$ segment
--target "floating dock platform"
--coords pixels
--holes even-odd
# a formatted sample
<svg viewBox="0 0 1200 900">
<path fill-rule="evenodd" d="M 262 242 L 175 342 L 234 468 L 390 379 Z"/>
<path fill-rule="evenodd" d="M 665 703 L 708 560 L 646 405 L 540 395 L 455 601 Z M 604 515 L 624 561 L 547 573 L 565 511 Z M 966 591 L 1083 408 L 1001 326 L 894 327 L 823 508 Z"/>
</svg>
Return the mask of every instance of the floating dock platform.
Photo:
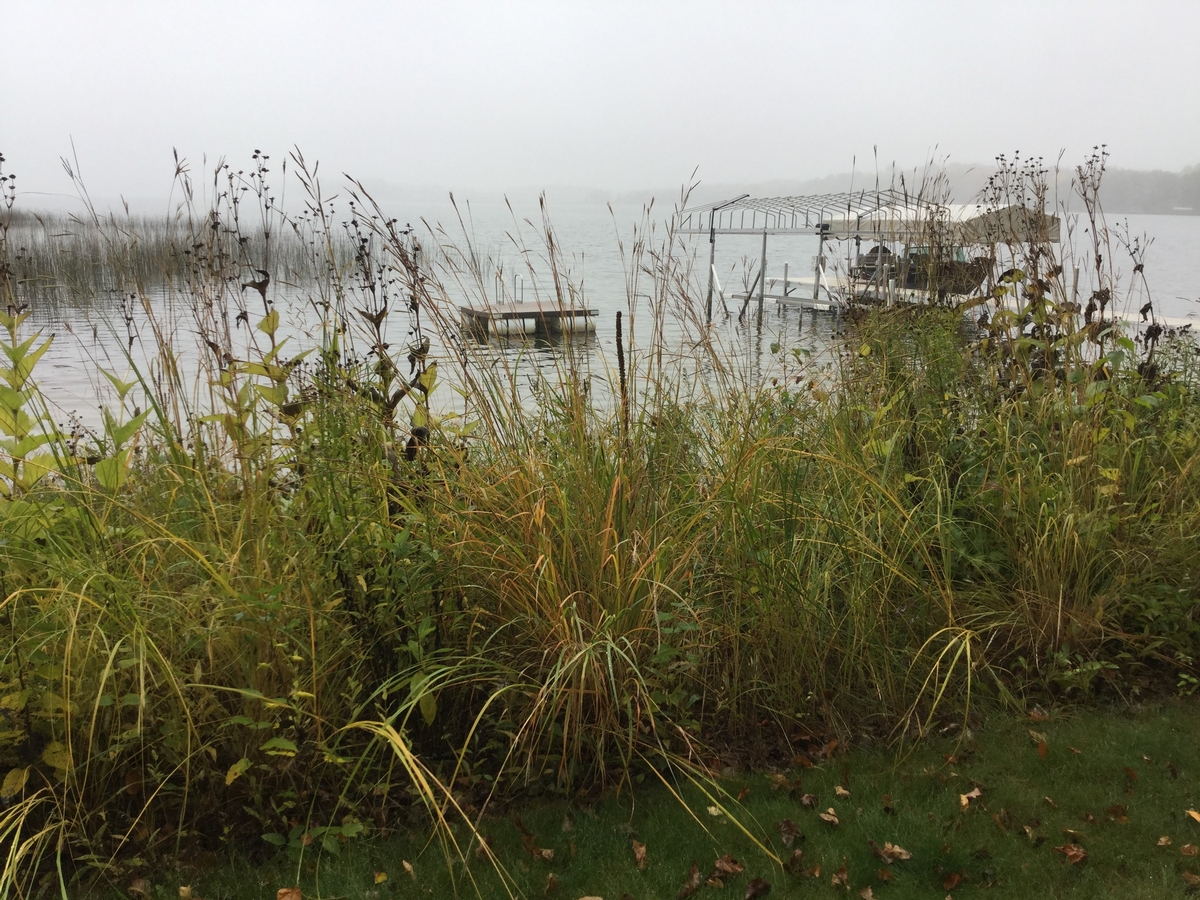
<svg viewBox="0 0 1200 900">
<path fill-rule="evenodd" d="M 597 312 L 594 308 L 545 306 L 535 303 L 510 303 L 480 308 L 465 306 L 458 307 L 464 323 L 472 331 L 500 335 L 518 335 L 537 332 L 552 333 L 594 331 Z"/>
</svg>

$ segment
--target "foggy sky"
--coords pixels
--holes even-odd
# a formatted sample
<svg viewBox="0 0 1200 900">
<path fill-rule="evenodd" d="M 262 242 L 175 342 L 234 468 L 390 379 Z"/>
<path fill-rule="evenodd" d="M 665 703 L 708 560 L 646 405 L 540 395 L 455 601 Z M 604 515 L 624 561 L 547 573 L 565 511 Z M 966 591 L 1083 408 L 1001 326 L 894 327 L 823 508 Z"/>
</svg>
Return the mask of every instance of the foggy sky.
<svg viewBox="0 0 1200 900">
<path fill-rule="evenodd" d="M 981 163 L 1014 151 L 1077 163 L 1094 144 L 1107 143 L 1115 166 L 1174 170 L 1200 162 L 1200 2 L 1187 2 L 881 3 L 662 3 L 640 2 L 480 3 L 48 2 L 4 3 L 0 56 L 0 148 L 29 208 L 72 192 L 58 159 L 75 152 L 92 195 L 164 203 L 171 184 L 173 147 L 198 170 L 205 155 L 244 165 L 257 147 L 280 159 L 296 144 L 328 174 L 350 172 L 370 185 L 530 191 L 564 185 L 619 191 L 678 187 L 694 170 L 707 184 L 802 179 L 877 165 L 915 166 L 928 159 Z"/>
</svg>

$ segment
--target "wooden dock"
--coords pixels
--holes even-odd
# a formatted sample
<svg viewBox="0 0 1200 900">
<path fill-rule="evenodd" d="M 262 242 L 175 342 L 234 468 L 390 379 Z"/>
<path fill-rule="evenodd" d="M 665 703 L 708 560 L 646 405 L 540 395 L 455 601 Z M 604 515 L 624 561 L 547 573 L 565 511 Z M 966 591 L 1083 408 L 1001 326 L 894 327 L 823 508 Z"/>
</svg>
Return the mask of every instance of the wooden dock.
<svg viewBox="0 0 1200 900">
<path fill-rule="evenodd" d="M 594 321 L 599 311 L 593 308 L 545 306 L 535 303 L 510 303 L 480 308 L 465 306 L 458 307 L 465 325 L 473 330 L 501 334 L 512 334 L 539 331 L 550 333 L 566 331 L 594 330 Z"/>
</svg>

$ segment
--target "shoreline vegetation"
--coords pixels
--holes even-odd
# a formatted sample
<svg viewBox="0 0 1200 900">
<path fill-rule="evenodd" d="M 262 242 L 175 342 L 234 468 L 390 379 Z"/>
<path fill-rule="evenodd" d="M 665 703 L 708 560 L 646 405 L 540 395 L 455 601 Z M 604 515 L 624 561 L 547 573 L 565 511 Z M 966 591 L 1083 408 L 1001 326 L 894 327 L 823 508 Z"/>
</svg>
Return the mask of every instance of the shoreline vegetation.
<svg viewBox="0 0 1200 900">
<path fill-rule="evenodd" d="M 421 824 L 464 893 L 482 868 L 510 893 L 518 889 L 478 830 L 485 817 L 515 802 L 558 797 L 581 803 L 659 785 L 678 800 L 715 807 L 766 859 L 785 862 L 719 779 L 724 753 L 765 769 L 809 746 L 882 742 L 902 753 L 980 712 L 1192 695 L 1200 685 L 1195 546 L 1200 529 L 1200 361 L 1192 333 L 1158 323 L 1151 298 L 1134 325 L 1119 324 L 1113 255 L 1143 253 L 1144 243 L 1107 229 L 1099 202 L 1106 158 L 1100 150 L 1070 173 L 1087 228 L 1060 246 L 1044 240 L 998 248 L 1014 265 L 989 277 L 979 298 L 852 313 L 825 363 L 778 346 L 779 376 L 755 381 L 732 362 L 699 321 L 696 279 L 669 222 L 625 246 L 629 317 L 648 324 L 649 341 L 626 340 L 604 397 L 590 390 L 570 339 L 534 381 L 458 338 L 450 288 L 483 297 L 492 277 L 469 240 L 428 253 L 355 182 L 335 206 L 298 150 L 279 169 L 307 198 L 300 214 L 276 207 L 269 156 L 210 172 L 212 205 L 201 205 L 185 162 L 176 171 L 184 212 L 149 253 L 136 224 L 93 214 L 94 245 L 67 264 L 10 245 L 18 194 L 5 174 L 0 215 L 0 633 L 0 897 L 73 896 L 169 860 L 236 849 L 257 861 L 285 853 L 307 866 L 359 839 Z M 72 270 L 83 292 L 103 282 L 119 291 L 149 361 L 130 376 L 97 370 L 112 390 L 101 428 L 60 430 L 38 388 L 38 361 L 53 338 L 29 329 L 29 310 Z M 1047 208 L 1051 174 L 1040 162 L 1001 158 L 979 200 Z M 270 286 L 300 276 L 323 328 L 309 345 L 284 338 Z M 536 256 L 549 297 L 571 295 L 549 217 Z M 147 301 L 151 280 L 166 286 L 198 342 L 185 349 Z M 1076 303 L 1064 272 L 1084 272 Z M 199 375 L 185 377 L 184 353 L 199 361 Z"/>
</svg>

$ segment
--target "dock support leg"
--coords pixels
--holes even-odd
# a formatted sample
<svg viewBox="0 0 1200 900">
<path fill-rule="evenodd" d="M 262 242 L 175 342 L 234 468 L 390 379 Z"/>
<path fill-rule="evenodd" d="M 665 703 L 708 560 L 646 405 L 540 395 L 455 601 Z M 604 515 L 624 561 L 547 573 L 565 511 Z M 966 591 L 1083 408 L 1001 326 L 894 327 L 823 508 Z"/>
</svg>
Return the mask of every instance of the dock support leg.
<svg viewBox="0 0 1200 900">
<path fill-rule="evenodd" d="M 822 272 L 824 236 L 823 230 L 818 236 L 818 252 L 816 258 L 812 299 L 815 304 L 819 299 L 820 281 Z"/>
<path fill-rule="evenodd" d="M 706 324 L 711 324 L 712 320 L 712 305 L 714 285 L 715 261 L 715 225 L 710 221 L 710 259 L 708 285 L 705 312 Z"/>
<path fill-rule="evenodd" d="M 762 244 L 762 250 L 760 268 L 759 293 L 757 307 L 757 319 L 761 323 L 763 315 L 763 311 L 766 285 L 766 272 L 767 258 L 766 254 L 767 242 L 767 231 L 764 225 Z"/>
</svg>

